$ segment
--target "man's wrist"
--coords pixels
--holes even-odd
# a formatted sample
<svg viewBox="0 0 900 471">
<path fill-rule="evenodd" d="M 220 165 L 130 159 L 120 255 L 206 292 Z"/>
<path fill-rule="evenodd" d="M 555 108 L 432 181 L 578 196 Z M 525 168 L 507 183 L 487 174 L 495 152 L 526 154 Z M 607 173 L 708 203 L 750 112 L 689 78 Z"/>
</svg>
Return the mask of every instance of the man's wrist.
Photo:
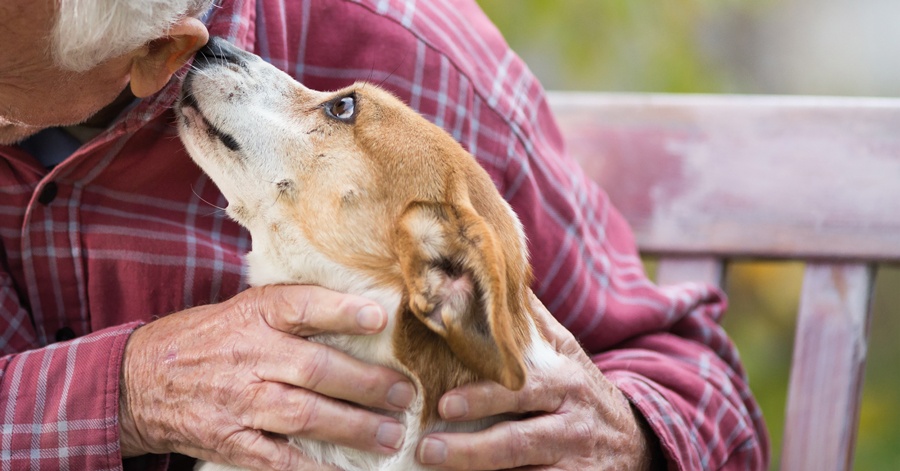
<svg viewBox="0 0 900 471">
<path fill-rule="evenodd" d="M 132 410 L 132 398 L 129 393 L 134 373 L 135 364 L 138 356 L 134 350 L 136 337 L 140 337 L 140 327 L 133 332 L 127 341 L 121 365 L 118 404 L 118 413 L 120 452 L 123 459 L 148 454 L 146 447 L 142 446 L 143 441 Z"/>
<path fill-rule="evenodd" d="M 643 450 L 642 455 L 647 458 L 638 469 L 645 471 L 654 471 L 667 469 L 666 461 L 661 446 L 659 439 L 641 412 L 629 401 L 629 405 L 640 433 L 643 439 Z"/>
</svg>

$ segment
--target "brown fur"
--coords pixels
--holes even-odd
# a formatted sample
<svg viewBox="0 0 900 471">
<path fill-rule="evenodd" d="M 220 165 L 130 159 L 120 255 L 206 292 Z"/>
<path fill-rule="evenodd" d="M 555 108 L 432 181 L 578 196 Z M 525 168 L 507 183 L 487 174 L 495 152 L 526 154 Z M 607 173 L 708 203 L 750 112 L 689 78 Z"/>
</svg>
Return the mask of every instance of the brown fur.
<svg viewBox="0 0 900 471">
<path fill-rule="evenodd" d="M 304 234 L 323 252 L 335 256 L 336 261 L 356 267 L 391 286 L 401 287 L 405 293 L 394 338 L 395 352 L 399 361 L 421 380 L 425 396 L 425 424 L 435 417 L 437 401 L 445 391 L 478 379 L 491 379 L 511 389 L 520 389 L 525 380 L 522 346 L 528 344 L 527 318 L 530 314 L 527 293 L 531 275 L 523 244 L 511 214 L 486 173 L 469 153 L 441 129 L 424 119 L 388 93 L 366 84 L 334 93 L 335 97 L 355 91 L 359 111 L 354 123 L 322 123 L 324 149 L 316 148 L 319 155 L 328 156 L 327 146 L 358 150 L 361 158 L 343 183 L 353 190 L 322 192 L 330 199 L 306 202 L 307 207 L 297 209 L 298 219 L 304 225 L 317 220 L 317 227 L 305 226 Z M 454 275 L 467 274 L 474 283 L 474 296 L 463 316 L 440 323 L 429 319 L 429 314 L 440 304 L 425 272 L 447 263 Z M 299 217 L 315 210 L 331 212 L 335 217 L 355 220 L 334 220 L 332 227 L 364 227 L 354 234 L 338 233 L 321 226 L 323 220 Z M 444 243 L 420 239 L 413 228 L 417 222 L 434 226 Z M 382 241 L 361 257 L 359 244 L 371 244 L 373 240 Z M 374 237 L 367 242 L 360 241 L 355 235 L 368 233 Z M 321 186 L 340 186 L 341 182 L 319 181 Z M 328 165 L 321 156 L 314 165 Z"/>
<path fill-rule="evenodd" d="M 229 213 L 253 232 L 255 246 L 264 244 L 271 249 L 267 263 L 274 264 L 298 256 L 292 247 L 307 247 L 367 280 L 374 280 L 372 288 L 392 288 L 403 295 L 392 340 L 395 358 L 420 380 L 426 405 L 424 427 L 436 416 L 436 402 L 445 391 L 478 379 L 490 379 L 514 390 L 522 387 L 526 378 L 523 347 L 530 341 L 528 291 L 531 275 L 522 233 L 510 208 L 499 194 L 485 171 L 450 135 L 421 116 L 387 92 L 366 83 L 328 94 L 299 87 L 284 87 L 287 121 L 293 126 L 264 146 L 265 152 L 247 155 L 237 152 L 231 161 L 234 192 L 229 198 Z M 350 96 L 355 98 L 355 113 L 350 120 L 335 119 L 322 109 L 334 100 Z M 280 276 L 292 282 L 322 282 L 319 276 L 309 273 L 309 263 L 285 264 L 287 272 Z M 258 181 L 273 176 L 271 195 Z"/>
</svg>

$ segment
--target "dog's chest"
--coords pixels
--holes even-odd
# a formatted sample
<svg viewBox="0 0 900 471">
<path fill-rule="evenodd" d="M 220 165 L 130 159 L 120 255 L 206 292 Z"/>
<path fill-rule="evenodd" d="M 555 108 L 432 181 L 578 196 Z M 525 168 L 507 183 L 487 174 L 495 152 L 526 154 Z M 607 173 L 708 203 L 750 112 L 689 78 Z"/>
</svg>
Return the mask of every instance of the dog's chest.
<svg viewBox="0 0 900 471">
<path fill-rule="evenodd" d="M 401 422 L 407 428 L 402 448 L 395 454 L 387 456 L 363 452 L 353 449 L 332 444 L 296 438 L 291 439 L 292 443 L 319 462 L 332 464 L 347 471 L 425 471 L 429 469 L 418 465 L 415 454 L 417 447 L 426 434 L 437 432 L 471 432 L 484 429 L 502 419 L 497 417 L 479 421 L 459 423 L 451 423 L 438 420 L 423 424 L 425 402 L 422 394 L 423 386 L 417 377 L 406 369 L 400 362 L 393 351 L 389 333 L 395 326 L 389 325 L 382 334 L 375 336 L 320 335 L 309 339 L 314 341 L 326 344 L 365 361 L 393 368 L 406 373 L 416 384 L 417 394 L 416 398 L 407 410 L 401 413 L 381 413 L 392 416 Z"/>
<path fill-rule="evenodd" d="M 429 469 L 419 465 L 415 455 L 417 447 L 425 435 L 436 432 L 472 432 L 484 429 L 504 419 L 504 417 L 495 417 L 478 421 L 451 423 L 440 420 L 432 411 L 435 405 L 436 396 L 427 401 L 424 390 L 429 388 L 406 363 L 416 352 L 398 352 L 396 339 L 403 322 L 400 307 L 403 297 L 399 290 L 376 287 L 373 281 L 310 250 L 305 251 L 302 257 L 295 257 L 288 263 L 264 246 L 257 245 L 259 238 L 255 238 L 254 250 L 247 257 L 251 284 L 290 283 L 302 282 L 316 284 L 338 291 L 366 297 L 381 305 L 388 314 L 388 323 L 382 332 L 373 335 L 355 336 L 328 334 L 314 336 L 307 340 L 328 345 L 362 361 L 391 368 L 406 374 L 416 385 L 417 397 L 406 411 L 399 413 L 389 413 L 406 427 L 406 433 L 401 450 L 388 456 L 365 452 L 328 443 L 293 437 L 290 442 L 318 462 L 332 464 L 347 471 L 425 471 Z M 444 364 L 430 364 L 428 370 L 448 370 L 441 377 L 445 378 L 454 374 L 449 361 Z M 538 338 L 532 325 L 532 341 Z M 204 471 L 219 469 L 202 467 Z M 430 423 L 422 424 L 427 416 Z M 434 395 L 437 391 L 428 391 Z"/>
</svg>

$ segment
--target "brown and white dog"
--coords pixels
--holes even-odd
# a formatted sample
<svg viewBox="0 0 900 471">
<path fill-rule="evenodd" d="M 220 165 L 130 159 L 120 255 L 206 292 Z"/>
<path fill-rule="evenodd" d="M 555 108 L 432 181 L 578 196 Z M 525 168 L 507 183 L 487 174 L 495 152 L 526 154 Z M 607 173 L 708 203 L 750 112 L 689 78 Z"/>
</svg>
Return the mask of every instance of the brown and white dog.
<svg viewBox="0 0 900 471">
<path fill-rule="evenodd" d="M 373 336 L 324 335 L 313 338 L 369 362 L 403 371 L 417 384 L 417 398 L 407 412 L 397 415 L 408 431 L 402 449 L 390 457 L 303 439 L 291 440 L 309 455 L 347 470 L 418 470 L 414 449 L 424 435 L 434 431 L 473 431 L 483 429 L 502 419 L 452 424 L 439 419 L 436 406 L 444 391 L 485 378 L 515 390 L 523 386 L 528 370 L 552 368 L 557 356 L 538 333 L 531 306 L 530 273 L 525 237 L 520 222 L 473 157 L 447 134 L 385 91 L 364 82 L 329 94 L 310 90 L 257 57 L 216 38 L 198 54 L 178 106 L 180 134 L 192 158 L 206 171 L 228 200 L 227 213 L 251 232 L 253 249 L 247 256 L 249 284 L 306 283 L 367 297 L 381 304 L 390 316 L 384 332 Z M 201 469 L 218 469 L 206 462 Z"/>
</svg>

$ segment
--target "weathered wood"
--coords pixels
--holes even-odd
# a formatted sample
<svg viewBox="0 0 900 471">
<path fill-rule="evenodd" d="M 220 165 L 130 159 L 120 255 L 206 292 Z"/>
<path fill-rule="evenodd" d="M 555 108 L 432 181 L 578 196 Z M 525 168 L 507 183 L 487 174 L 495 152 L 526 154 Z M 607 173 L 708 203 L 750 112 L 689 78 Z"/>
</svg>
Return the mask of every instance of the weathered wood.
<svg viewBox="0 0 900 471">
<path fill-rule="evenodd" d="M 861 99 L 774 97 L 627 95 L 552 93 L 549 101 L 560 123 L 569 150 L 591 176 L 602 185 L 633 228 L 642 251 L 649 254 L 716 255 L 788 258 L 900 261 L 900 99 Z"/>
<path fill-rule="evenodd" d="M 724 265 L 721 260 L 711 257 L 663 257 L 658 260 L 656 280 L 658 284 L 663 285 L 692 281 L 706 282 L 718 286 L 722 286 L 724 279 Z"/>
<path fill-rule="evenodd" d="M 814 470 L 819 471 L 852 469 L 870 320 L 870 304 L 873 282 L 873 268 L 863 264 L 822 264 L 814 263 L 807 266 L 802 290 L 792 365 L 781 464 L 781 470 Z"/>
</svg>

